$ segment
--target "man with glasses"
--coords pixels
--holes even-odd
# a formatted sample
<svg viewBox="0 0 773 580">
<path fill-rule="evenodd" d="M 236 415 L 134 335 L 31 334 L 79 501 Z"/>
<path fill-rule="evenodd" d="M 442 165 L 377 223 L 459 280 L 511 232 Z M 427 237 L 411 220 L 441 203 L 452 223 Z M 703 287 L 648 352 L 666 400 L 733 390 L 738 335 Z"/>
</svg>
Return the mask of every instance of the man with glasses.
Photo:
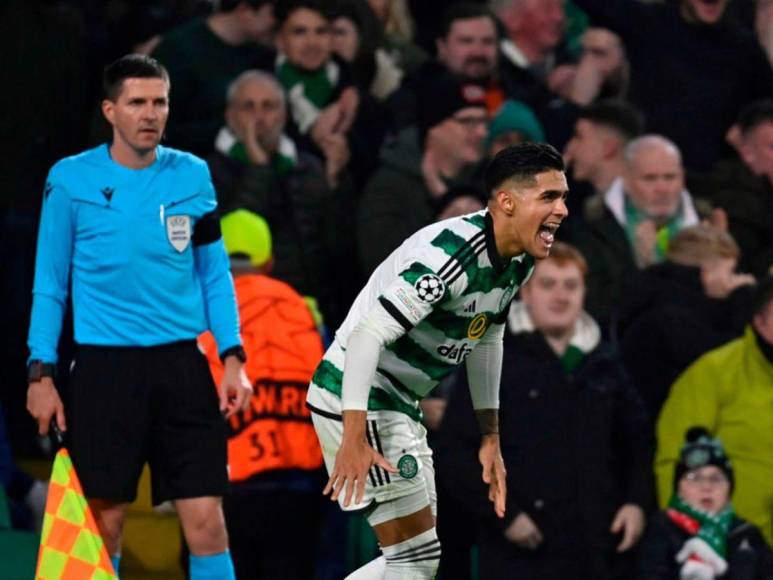
<svg viewBox="0 0 773 580">
<path fill-rule="evenodd" d="M 361 264 L 365 273 L 369 273 L 406 238 L 433 221 L 435 209 L 445 196 L 457 188 L 474 188 L 483 158 L 488 119 L 484 89 L 476 84 L 464 83 L 449 74 L 424 83 L 418 94 L 419 109 L 417 127 L 419 149 L 408 147 L 399 140 L 394 147 L 387 146 L 382 153 L 382 165 L 368 184 L 362 198 L 357 222 Z"/>
</svg>

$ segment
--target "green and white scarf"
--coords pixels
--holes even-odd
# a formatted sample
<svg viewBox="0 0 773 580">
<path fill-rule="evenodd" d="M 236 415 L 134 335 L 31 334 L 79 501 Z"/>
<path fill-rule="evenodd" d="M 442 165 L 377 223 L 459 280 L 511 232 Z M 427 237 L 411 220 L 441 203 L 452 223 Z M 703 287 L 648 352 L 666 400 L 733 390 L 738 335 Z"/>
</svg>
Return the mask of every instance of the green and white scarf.
<svg viewBox="0 0 773 580">
<path fill-rule="evenodd" d="M 727 536 L 735 514 L 733 508 L 730 504 L 721 512 L 717 514 L 710 514 L 694 508 L 685 502 L 676 492 L 670 499 L 666 513 L 671 520 L 678 526 L 692 535 L 696 536 L 708 544 L 717 555 L 724 559 L 726 552 L 726 544 Z"/>
<path fill-rule="evenodd" d="M 287 136 L 283 133 L 280 137 L 277 149 L 270 161 L 272 168 L 280 175 L 284 175 L 293 169 L 298 164 L 298 154 L 296 144 Z M 251 164 L 244 145 L 240 142 L 228 127 L 222 127 L 217 136 L 215 142 L 215 147 L 217 151 L 246 165 Z"/>
<path fill-rule="evenodd" d="M 340 76 L 339 66 L 332 60 L 318 70 L 311 72 L 302 70 L 290 63 L 285 55 L 280 54 L 277 58 L 275 68 L 276 76 L 286 91 L 292 116 L 301 133 L 305 135 L 312 126 L 323 108 L 330 103 Z"/>
<path fill-rule="evenodd" d="M 653 258 L 655 263 L 659 263 L 663 261 L 671 239 L 682 229 L 681 211 L 674 215 L 666 224 L 658 228 L 656 241 Z M 636 230 L 638 225 L 649 218 L 646 214 L 637 209 L 626 196 L 625 203 L 625 215 L 626 217 L 625 230 L 632 248 L 636 246 Z"/>
</svg>

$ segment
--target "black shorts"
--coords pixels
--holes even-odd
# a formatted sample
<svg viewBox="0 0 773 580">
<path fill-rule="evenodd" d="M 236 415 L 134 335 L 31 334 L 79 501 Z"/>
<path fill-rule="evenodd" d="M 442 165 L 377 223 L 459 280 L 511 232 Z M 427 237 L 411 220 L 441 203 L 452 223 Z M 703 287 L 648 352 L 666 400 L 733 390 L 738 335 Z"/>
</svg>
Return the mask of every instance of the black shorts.
<svg viewBox="0 0 773 580">
<path fill-rule="evenodd" d="M 159 504 L 167 500 L 209 496 L 222 496 L 228 489 L 226 424 L 218 409 L 218 397 L 207 362 L 193 340 L 152 347 L 111 347 L 78 345 L 65 407 L 68 428 L 65 439 L 86 497 L 121 502 L 132 502 L 136 498 L 138 481 L 145 463 L 150 464 L 153 504 Z"/>
</svg>

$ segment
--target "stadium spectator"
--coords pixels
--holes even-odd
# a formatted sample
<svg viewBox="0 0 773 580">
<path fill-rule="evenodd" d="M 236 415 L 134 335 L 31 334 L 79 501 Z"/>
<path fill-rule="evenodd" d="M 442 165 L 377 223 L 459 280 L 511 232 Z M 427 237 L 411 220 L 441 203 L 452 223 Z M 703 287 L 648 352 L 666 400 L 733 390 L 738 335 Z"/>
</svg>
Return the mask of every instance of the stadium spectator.
<svg viewBox="0 0 773 580">
<path fill-rule="evenodd" d="M 738 159 L 720 162 L 706 180 L 696 180 L 694 195 L 707 197 L 715 206 L 723 209 L 727 216 L 729 230 L 741 248 L 741 268 L 758 276 L 765 276 L 773 265 L 773 179 L 773 99 L 765 99 L 753 103 L 744 109 L 738 119 Z"/>
<path fill-rule="evenodd" d="M 273 4 L 270 0 L 224 0 L 219 3 L 219 11 L 207 17 L 196 18 L 164 34 L 152 55 L 168 69 L 174 88 L 175 108 L 166 135 L 170 145 L 204 156 L 212 152 L 215 137 L 220 127 L 226 88 L 237 75 L 251 67 L 261 54 L 268 54 L 269 50 L 264 46 L 266 39 L 271 37 L 274 25 Z"/>
<path fill-rule="evenodd" d="M 610 346 L 601 341 L 599 326 L 583 310 L 584 282 L 587 266 L 583 257 L 572 247 L 556 241 L 546 259 L 539 261 L 529 282 L 521 290 L 522 301 L 510 307 L 505 338 L 500 411 L 502 450 L 508 474 L 507 512 L 503 523 L 488 515 L 488 501 L 473 479 L 477 454 L 475 422 L 465 387 L 453 391 L 436 447 L 439 495 L 447 494 L 480 518 L 479 553 L 480 578 L 491 580 L 510 578 L 542 580 L 627 578 L 631 551 L 644 529 L 645 514 L 653 502 L 652 445 L 643 405 L 630 385 L 622 365 Z M 458 550 L 443 551 L 451 561 L 458 558 Z M 446 508 L 440 512 L 440 531 Z"/>
<path fill-rule="evenodd" d="M 417 123 L 419 113 L 419 92 L 434 79 L 451 74 L 463 82 L 469 82 L 481 85 L 485 89 L 488 112 L 493 115 L 504 102 L 504 94 L 498 80 L 497 27 L 494 15 L 483 6 L 469 2 L 460 2 L 450 6 L 443 16 L 438 37 L 435 41 L 438 58 L 426 62 L 411 75 L 406 77 L 401 87 L 388 101 L 394 127 L 399 130 Z"/>
<path fill-rule="evenodd" d="M 484 91 L 477 85 L 463 84 L 449 74 L 426 82 L 419 94 L 419 132 L 420 153 L 416 156 L 413 142 L 403 148 L 397 141 L 394 147 L 385 147 L 381 168 L 375 173 L 363 194 L 358 211 L 357 232 L 361 265 L 364 273 L 368 274 L 407 237 L 433 221 L 434 204 L 455 187 L 474 185 L 483 154 L 487 117 Z"/>
<path fill-rule="evenodd" d="M 352 191 L 342 170 L 349 157 L 347 141 L 342 135 L 336 136 L 337 148 L 328 147 L 325 168 L 316 157 L 299 149 L 285 131 L 287 114 L 284 92 L 276 79 L 264 71 L 245 71 L 228 86 L 226 125 L 219 131 L 215 152 L 208 159 L 214 183 L 224 210 L 243 208 L 264 216 L 274 233 L 273 250 L 276 261 L 272 276 L 287 283 L 303 295 L 316 297 L 329 325 L 341 320 L 353 291 L 346 288 L 359 284 L 359 278 L 351 264 L 355 259 Z M 330 183 L 340 182 L 335 188 Z"/>
<path fill-rule="evenodd" d="M 221 221 L 224 243 L 230 259 L 241 323 L 240 330 L 247 358 L 245 370 L 254 391 L 248 409 L 232 416 L 229 421 L 228 455 L 230 490 L 224 498 L 223 508 L 229 536 L 229 546 L 238 578 L 304 580 L 314 577 L 314 562 L 321 518 L 323 477 L 321 452 L 305 401 L 309 381 L 323 353 L 322 341 L 309 308 L 302 297 L 288 285 L 269 276 L 272 264 L 271 235 L 266 221 L 245 209 L 225 214 Z M 199 343 L 206 355 L 215 381 L 219 382 L 224 371 L 213 336 L 208 333 L 199 337 Z"/>
<path fill-rule="evenodd" d="M 488 132 L 486 149 L 488 157 L 492 158 L 505 147 L 529 141 L 534 142 L 544 141 L 544 134 L 540 123 L 531 109 L 521 102 L 508 99 L 503 104 L 491 121 Z"/>
<path fill-rule="evenodd" d="M 685 166 L 691 170 L 708 171 L 727 151 L 723 150 L 724 134 L 734 121 L 742 107 L 753 100 L 773 94 L 773 71 L 755 36 L 722 19 L 728 0 L 680 0 L 664 3 L 652 3 L 633 0 L 575 0 L 576 5 L 587 12 L 594 24 L 611 29 L 622 38 L 631 67 L 630 98 L 646 114 L 648 130 L 667 136 L 675 142 L 682 152 Z"/>
<path fill-rule="evenodd" d="M 657 423 L 657 437 L 658 447 L 655 464 L 660 505 L 665 506 L 671 493 L 680 444 L 687 428 L 696 425 L 704 425 L 711 435 L 722 440 L 734 467 L 736 491 L 733 498 L 733 504 L 738 515 L 759 527 L 769 544 L 773 544 L 773 432 L 773 355 L 773 278 L 769 277 L 759 283 L 752 306 L 753 316 L 744 336 L 706 354 L 688 368 L 674 384 Z"/>
<path fill-rule="evenodd" d="M 654 580 L 731 578 L 737 580 L 765 580 L 773 577 L 773 555 L 758 528 L 736 515 L 731 499 L 735 486 L 733 466 L 719 439 L 712 439 L 705 427 L 690 427 L 676 465 L 668 507 L 654 515 L 642 541 L 637 580 Z"/>
<path fill-rule="evenodd" d="M 621 100 L 605 100 L 587 106 L 579 112 L 571 140 L 567 143 L 564 153 L 565 158 L 572 171 L 571 175 L 574 181 L 589 183 L 592 188 L 590 195 L 586 197 L 582 206 L 581 216 L 586 220 L 597 218 L 603 213 L 605 196 L 615 181 L 625 173 L 624 151 L 629 142 L 644 132 L 644 118 L 636 108 Z"/>
<path fill-rule="evenodd" d="M 138 481 L 145 462 L 150 464 L 154 505 L 173 500 L 190 550 L 191 579 L 234 578 L 220 498 L 227 489 L 225 418 L 248 405 L 251 388 L 242 370 L 244 359 L 232 282 L 222 244 L 214 189 L 205 162 L 189 154 L 160 146 L 169 110 L 169 76 L 158 62 L 146 56 L 126 55 L 105 68 L 103 113 L 114 129 L 111 142 L 58 162 L 51 170 L 45 190 L 37 250 L 33 303 L 29 333 L 28 410 L 38 423 L 39 434 L 46 435 L 53 420 L 65 434 L 65 441 L 115 570 L 119 568 L 122 527 L 129 505 L 136 498 Z M 77 351 L 65 406 L 54 383 L 58 341 L 71 287 Z M 209 327 L 215 335 L 226 370 L 217 391 L 194 339 Z"/>
<path fill-rule="evenodd" d="M 410 73 L 424 62 L 429 59 L 429 55 L 421 48 L 413 42 L 415 25 L 406 0 L 367 0 L 368 4 L 381 24 L 384 35 L 384 41 L 383 48 L 400 69 Z"/>
<path fill-rule="evenodd" d="M 558 96 L 549 89 L 549 77 L 556 67 L 571 60 L 564 42 L 564 26 L 566 17 L 563 0 L 492 0 L 491 4 L 492 8 L 502 24 L 506 35 L 500 42 L 500 70 L 501 80 L 506 96 L 522 101 L 536 111 L 542 121 L 548 104 Z"/>
<path fill-rule="evenodd" d="M 670 239 L 681 229 L 697 224 L 699 220 L 690 195 L 685 189 L 680 151 L 670 140 L 658 135 L 645 135 L 630 141 L 624 151 L 625 164 L 623 176 L 615 180 L 605 194 L 603 212 L 587 222 L 586 227 L 573 233 L 573 240 L 589 262 L 586 309 L 606 329 L 615 316 L 624 280 L 638 269 L 663 260 Z"/>
<path fill-rule="evenodd" d="M 652 421 L 656 419 L 674 381 L 699 356 L 741 335 L 748 317 L 747 306 L 753 293 L 754 277 L 735 273 L 739 257 L 739 248 L 728 233 L 706 225 L 699 225 L 681 230 L 670 242 L 664 262 L 649 267 L 633 276 L 623 293 L 619 324 L 620 344 L 625 364 L 641 397 L 646 404 Z"/>
<path fill-rule="evenodd" d="M 578 63 L 561 65 L 554 71 L 549 80 L 551 89 L 569 101 L 581 106 L 587 105 L 599 99 L 617 98 L 624 99 L 627 95 L 629 76 L 629 65 L 621 39 L 612 31 L 601 28 L 588 28 L 580 38 L 581 50 Z"/>
</svg>

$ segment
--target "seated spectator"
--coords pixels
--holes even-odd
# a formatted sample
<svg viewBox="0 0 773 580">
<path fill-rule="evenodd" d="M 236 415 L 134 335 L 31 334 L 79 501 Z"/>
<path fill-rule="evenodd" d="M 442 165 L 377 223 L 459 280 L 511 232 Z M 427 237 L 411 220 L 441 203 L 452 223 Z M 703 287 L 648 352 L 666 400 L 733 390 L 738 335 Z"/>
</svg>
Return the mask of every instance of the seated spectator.
<svg viewBox="0 0 773 580">
<path fill-rule="evenodd" d="M 498 78 L 497 28 L 494 16 L 484 6 L 470 2 L 460 2 L 450 6 L 443 16 L 438 37 L 435 41 L 438 58 L 426 62 L 413 73 L 405 78 L 400 89 L 391 96 L 388 102 L 394 127 L 398 131 L 417 122 L 419 113 L 418 94 L 422 87 L 436 78 L 451 74 L 461 81 L 478 84 L 485 90 L 487 108 L 490 116 L 497 112 L 504 100 L 505 96 Z"/>
<path fill-rule="evenodd" d="M 638 269 L 662 261 L 669 242 L 678 231 L 698 223 L 698 217 L 690 195 L 685 189 L 680 151 L 670 140 L 658 135 L 645 135 L 629 142 L 624 151 L 625 166 L 623 176 L 615 180 L 604 195 L 604 209 L 599 215 L 588 221 L 587 227 L 574 233 L 573 239 L 589 261 L 587 310 L 605 327 L 614 320 L 624 281 Z"/>
<path fill-rule="evenodd" d="M 354 257 L 352 193 L 342 172 L 348 158 L 348 147 L 343 136 L 337 142 L 337 149 L 329 148 L 325 168 L 315 156 L 299 150 L 285 132 L 286 106 L 282 88 L 270 74 L 259 71 L 246 71 L 229 85 L 225 127 L 221 128 L 216 141 L 216 152 L 207 159 L 223 211 L 243 208 L 265 216 L 274 233 L 275 277 L 289 284 L 302 294 L 317 297 L 328 324 L 334 324 L 346 311 L 353 291 L 348 285 L 359 281 L 351 266 Z"/>
<path fill-rule="evenodd" d="M 436 448 L 439 494 L 445 494 L 480 517 L 479 565 L 481 579 L 599 580 L 628 577 L 629 556 L 644 528 L 645 514 L 652 501 L 651 444 L 643 406 L 611 348 L 601 341 L 599 327 L 583 310 L 587 264 L 573 247 L 555 241 L 548 258 L 538 261 L 532 278 L 522 290 L 522 302 L 511 305 L 505 338 L 499 413 L 502 451 L 508 473 L 506 514 L 504 522 L 491 516 L 485 490 L 477 478 L 476 422 L 469 406 L 469 390 L 463 386 L 452 392 Z M 443 558 L 455 559 L 459 553 L 444 546 Z M 446 502 L 441 517 L 450 508 Z"/>
<path fill-rule="evenodd" d="M 694 194 L 706 197 L 717 207 L 722 208 L 727 215 L 729 230 L 741 248 L 741 268 L 758 276 L 765 276 L 773 265 L 773 189 L 773 99 L 765 99 L 751 104 L 743 110 L 737 122 L 739 137 L 738 147 L 739 159 L 719 163 L 705 182 L 696 182 Z"/>
<path fill-rule="evenodd" d="M 769 277 L 759 283 L 752 305 L 753 316 L 744 336 L 706 354 L 688 368 L 674 383 L 657 423 L 658 448 L 655 463 L 660 505 L 665 506 L 672 492 L 675 468 L 683 435 L 691 425 L 704 425 L 712 436 L 722 439 L 728 455 L 733 460 L 736 489 L 733 502 L 737 514 L 759 528 L 769 543 L 773 545 L 773 428 L 773 300 L 773 278 Z"/>
<path fill-rule="evenodd" d="M 426 82 L 419 94 L 419 112 L 418 141 L 420 148 L 417 156 L 416 139 L 411 133 L 404 133 L 407 143 L 396 141 L 393 147 L 386 147 L 382 156 L 382 165 L 368 184 L 359 205 L 357 221 L 357 232 L 362 269 L 367 275 L 409 236 L 432 221 L 434 216 L 434 204 L 453 188 L 477 183 L 475 171 L 480 168 L 488 118 L 483 91 L 478 85 L 460 84 L 451 74 Z"/>
<path fill-rule="evenodd" d="M 271 235 L 265 220 L 247 210 L 238 210 L 223 216 L 221 223 L 224 244 L 230 258 L 246 356 L 245 371 L 254 390 L 249 408 L 234 415 L 229 420 L 228 458 L 230 489 L 223 502 L 230 552 L 238 578 L 306 580 L 312 577 L 322 509 L 323 458 L 305 401 L 308 384 L 323 353 L 322 341 L 309 308 L 301 296 L 288 285 L 269 276 L 272 262 Z M 213 375 L 218 385 L 224 371 L 213 336 L 207 332 L 198 339 L 207 358 Z"/>
<path fill-rule="evenodd" d="M 486 150 L 489 158 L 493 158 L 498 152 L 507 147 L 525 142 L 544 142 L 544 134 L 540 123 L 531 109 L 526 105 L 517 101 L 508 99 L 497 112 L 490 124 L 488 133 Z"/>
<path fill-rule="evenodd" d="M 590 105 L 580 110 L 574 126 L 573 136 L 567 144 L 564 153 L 567 163 L 571 168 L 573 181 L 591 184 L 592 190 L 585 200 L 579 213 L 584 220 L 595 220 L 603 214 L 605 197 L 615 181 L 625 173 L 624 151 L 629 142 L 644 132 L 644 119 L 639 110 L 622 100 L 605 100 Z"/>
<path fill-rule="evenodd" d="M 692 427 L 688 431 L 676 465 L 668 507 L 653 517 L 642 542 L 637 580 L 705 579 L 724 578 L 739 580 L 764 580 L 773 577 L 773 556 L 759 529 L 737 516 L 731 503 L 735 484 L 732 464 L 718 439 L 713 439 L 704 427 Z"/>
<path fill-rule="evenodd" d="M 754 277 L 734 273 L 739 257 L 739 249 L 729 234 L 706 225 L 699 225 L 681 230 L 670 242 L 664 262 L 648 267 L 633 277 L 623 293 L 619 326 L 620 344 L 625 364 L 641 397 L 645 401 L 652 419 L 656 418 L 671 386 L 681 372 L 704 353 L 742 335 L 745 323 L 748 318 L 747 306 L 753 293 Z"/>
<path fill-rule="evenodd" d="M 166 136 L 170 145 L 205 157 L 212 152 L 214 140 L 220 126 L 226 88 L 235 77 L 252 66 L 256 59 L 270 52 L 265 46 L 270 40 L 274 25 L 273 4 L 270 0 L 221 0 L 219 11 L 205 18 L 196 18 L 164 34 L 159 44 L 151 55 L 167 68 L 174 91 L 174 112 L 167 127 Z"/>
<path fill-rule="evenodd" d="M 742 107 L 753 100 L 773 94 L 773 73 L 769 62 L 753 35 L 722 18 L 729 0 L 678 0 L 671 2 L 641 2 L 637 0 L 574 0 L 576 5 L 588 13 L 594 25 L 610 29 L 622 38 L 630 64 L 630 98 L 646 115 L 649 130 L 667 136 L 675 142 L 683 153 L 685 166 L 691 170 L 706 171 L 729 152 L 723 147 L 725 133 L 735 120 Z"/>
</svg>

